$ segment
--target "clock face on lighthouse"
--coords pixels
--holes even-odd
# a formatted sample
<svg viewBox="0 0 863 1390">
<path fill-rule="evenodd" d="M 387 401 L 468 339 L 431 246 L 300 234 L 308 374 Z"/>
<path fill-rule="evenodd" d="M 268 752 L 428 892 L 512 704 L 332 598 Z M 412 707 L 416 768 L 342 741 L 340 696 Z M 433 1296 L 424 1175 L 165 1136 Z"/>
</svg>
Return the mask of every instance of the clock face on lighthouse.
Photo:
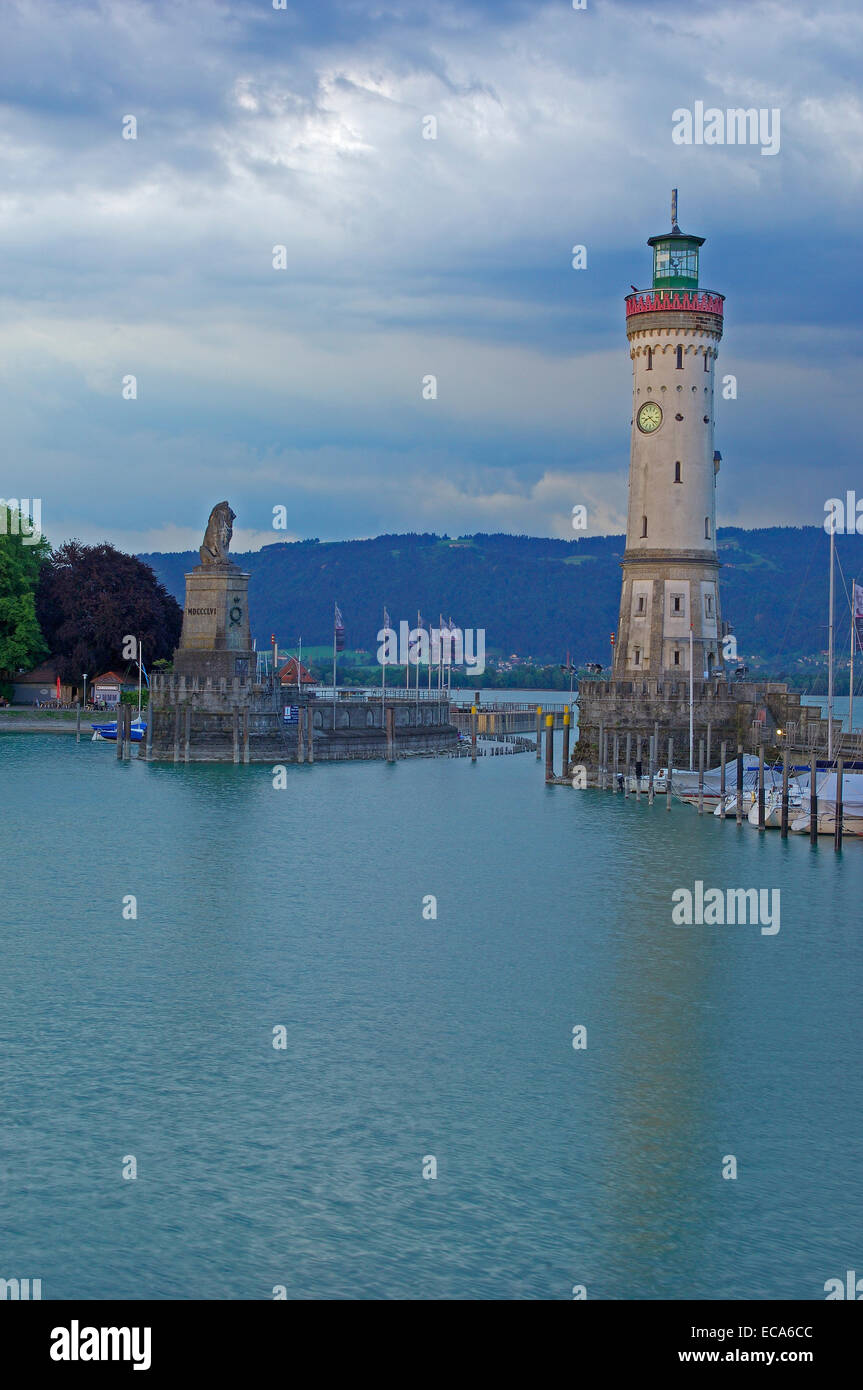
<svg viewBox="0 0 863 1390">
<path fill-rule="evenodd" d="M 656 402 L 644 402 L 637 413 L 637 425 L 642 432 L 651 433 L 658 429 L 662 421 L 662 409 Z"/>
</svg>

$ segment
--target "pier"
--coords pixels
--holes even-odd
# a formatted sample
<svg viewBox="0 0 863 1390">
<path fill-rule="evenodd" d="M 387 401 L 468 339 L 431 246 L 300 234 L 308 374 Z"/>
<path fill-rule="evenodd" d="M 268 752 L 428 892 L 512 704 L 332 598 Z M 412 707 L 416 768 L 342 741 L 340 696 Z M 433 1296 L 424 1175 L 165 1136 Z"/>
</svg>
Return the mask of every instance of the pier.
<svg viewBox="0 0 863 1390">
<path fill-rule="evenodd" d="M 460 732 L 471 733 L 471 712 L 476 706 L 477 732 L 479 736 L 496 737 L 510 734 L 537 733 L 538 717 L 542 719 L 544 729 L 546 716 L 552 717 L 554 729 L 562 729 L 564 725 L 564 716 L 571 708 L 571 704 L 558 702 L 543 705 L 538 702 L 515 703 L 501 702 L 480 705 L 476 701 L 460 702 L 450 704 L 451 721 Z"/>
</svg>

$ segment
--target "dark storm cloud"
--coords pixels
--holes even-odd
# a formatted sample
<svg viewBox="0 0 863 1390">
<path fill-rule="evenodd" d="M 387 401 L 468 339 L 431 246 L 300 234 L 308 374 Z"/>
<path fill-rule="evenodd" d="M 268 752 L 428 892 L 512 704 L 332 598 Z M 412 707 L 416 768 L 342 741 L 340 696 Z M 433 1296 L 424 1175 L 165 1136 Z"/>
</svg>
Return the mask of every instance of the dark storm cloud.
<svg viewBox="0 0 863 1390">
<path fill-rule="evenodd" d="M 264 2 L 148 3 L 6 5 L 4 10 L 0 159 L 3 262 L 0 374 L 11 476 L 4 492 L 42 495 L 58 526 L 133 533 L 122 503 L 108 500 L 119 460 L 149 481 L 135 522 L 148 536 L 178 526 L 203 497 L 230 494 L 242 516 L 265 518 L 273 503 L 293 500 L 296 527 L 323 536 L 422 527 L 565 533 L 572 503 L 588 499 L 596 526 L 619 525 L 625 508 L 630 386 L 621 297 L 650 276 L 646 236 L 665 228 L 670 185 L 680 186 L 682 225 L 707 236 L 702 278 L 729 296 L 720 367 L 739 376 L 739 399 L 719 411 L 718 439 L 724 454 L 719 513 L 736 522 L 811 521 L 824 496 L 857 484 L 856 371 L 863 116 L 855 81 L 863 24 L 857 4 L 595 4 L 582 13 L 558 4 L 308 4 L 277 12 Z M 670 113 L 696 102 L 781 108 L 782 151 L 673 146 Z M 422 402 L 419 381 L 430 372 L 439 378 L 438 401 Z M 121 401 L 120 380 L 130 372 L 140 380 L 137 402 Z M 588 271 L 570 269 L 572 244 L 588 245 Z M 138 140 L 121 139 L 122 117 L 137 118 Z M 424 116 L 438 119 L 438 140 L 422 140 Z M 272 246 L 286 247 L 287 269 L 272 270 Z"/>
</svg>

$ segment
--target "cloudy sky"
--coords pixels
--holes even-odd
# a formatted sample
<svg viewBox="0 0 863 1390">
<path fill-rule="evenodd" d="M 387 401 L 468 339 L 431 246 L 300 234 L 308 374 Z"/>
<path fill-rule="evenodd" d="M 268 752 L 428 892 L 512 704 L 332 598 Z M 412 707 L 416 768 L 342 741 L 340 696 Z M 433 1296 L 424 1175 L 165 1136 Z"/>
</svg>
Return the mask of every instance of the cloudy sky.
<svg viewBox="0 0 863 1390">
<path fill-rule="evenodd" d="M 0 497 L 41 496 L 44 529 L 54 544 L 72 535 L 140 550 L 197 547 L 211 505 L 227 496 L 238 515 L 235 549 L 298 536 L 334 539 L 408 530 L 497 531 L 571 537 L 572 505 L 587 504 L 592 533 L 624 528 L 631 386 L 622 296 L 651 279 L 647 237 L 667 229 L 670 187 L 679 186 L 681 227 L 705 236 L 701 283 L 728 296 L 719 368 L 738 377 L 738 399 L 719 406 L 720 522 L 747 525 L 820 523 L 825 497 L 863 486 L 859 447 L 860 357 L 863 6 L 856 0 L 651 0 L 553 1 L 293 0 L 285 10 L 261 0 L 4 0 L 0 12 L 0 405 L 3 427 Z M 672 141 L 672 111 L 697 103 L 780 109 L 781 149 L 771 158 L 755 146 L 681 146 Z M 287 507 L 288 532 L 271 530 L 275 506 Z M 571 269 L 573 245 L 587 246 L 587 269 Z M 437 376 L 438 399 L 422 399 L 425 375 Z M 287 269 L 273 269 L 273 247 L 285 246 Z M 137 378 L 137 400 L 122 398 L 127 375 Z M 125 117 L 136 119 L 137 139 L 123 139 Z"/>
</svg>

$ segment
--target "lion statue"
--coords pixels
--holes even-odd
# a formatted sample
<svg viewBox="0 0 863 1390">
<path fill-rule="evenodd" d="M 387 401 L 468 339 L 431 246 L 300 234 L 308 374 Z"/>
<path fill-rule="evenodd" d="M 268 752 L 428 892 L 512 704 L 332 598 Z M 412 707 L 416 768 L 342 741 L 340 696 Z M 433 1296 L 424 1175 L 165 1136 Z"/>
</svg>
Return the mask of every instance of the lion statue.
<svg viewBox="0 0 863 1390">
<path fill-rule="evenodd" d="M 228 552 L 232 534 L 232 524 L 236 516 L 226 500 L 216 505 L 211 511 L 202 545 L 199 551 L 201 565 L 230 564 Z"/>
</svg>

